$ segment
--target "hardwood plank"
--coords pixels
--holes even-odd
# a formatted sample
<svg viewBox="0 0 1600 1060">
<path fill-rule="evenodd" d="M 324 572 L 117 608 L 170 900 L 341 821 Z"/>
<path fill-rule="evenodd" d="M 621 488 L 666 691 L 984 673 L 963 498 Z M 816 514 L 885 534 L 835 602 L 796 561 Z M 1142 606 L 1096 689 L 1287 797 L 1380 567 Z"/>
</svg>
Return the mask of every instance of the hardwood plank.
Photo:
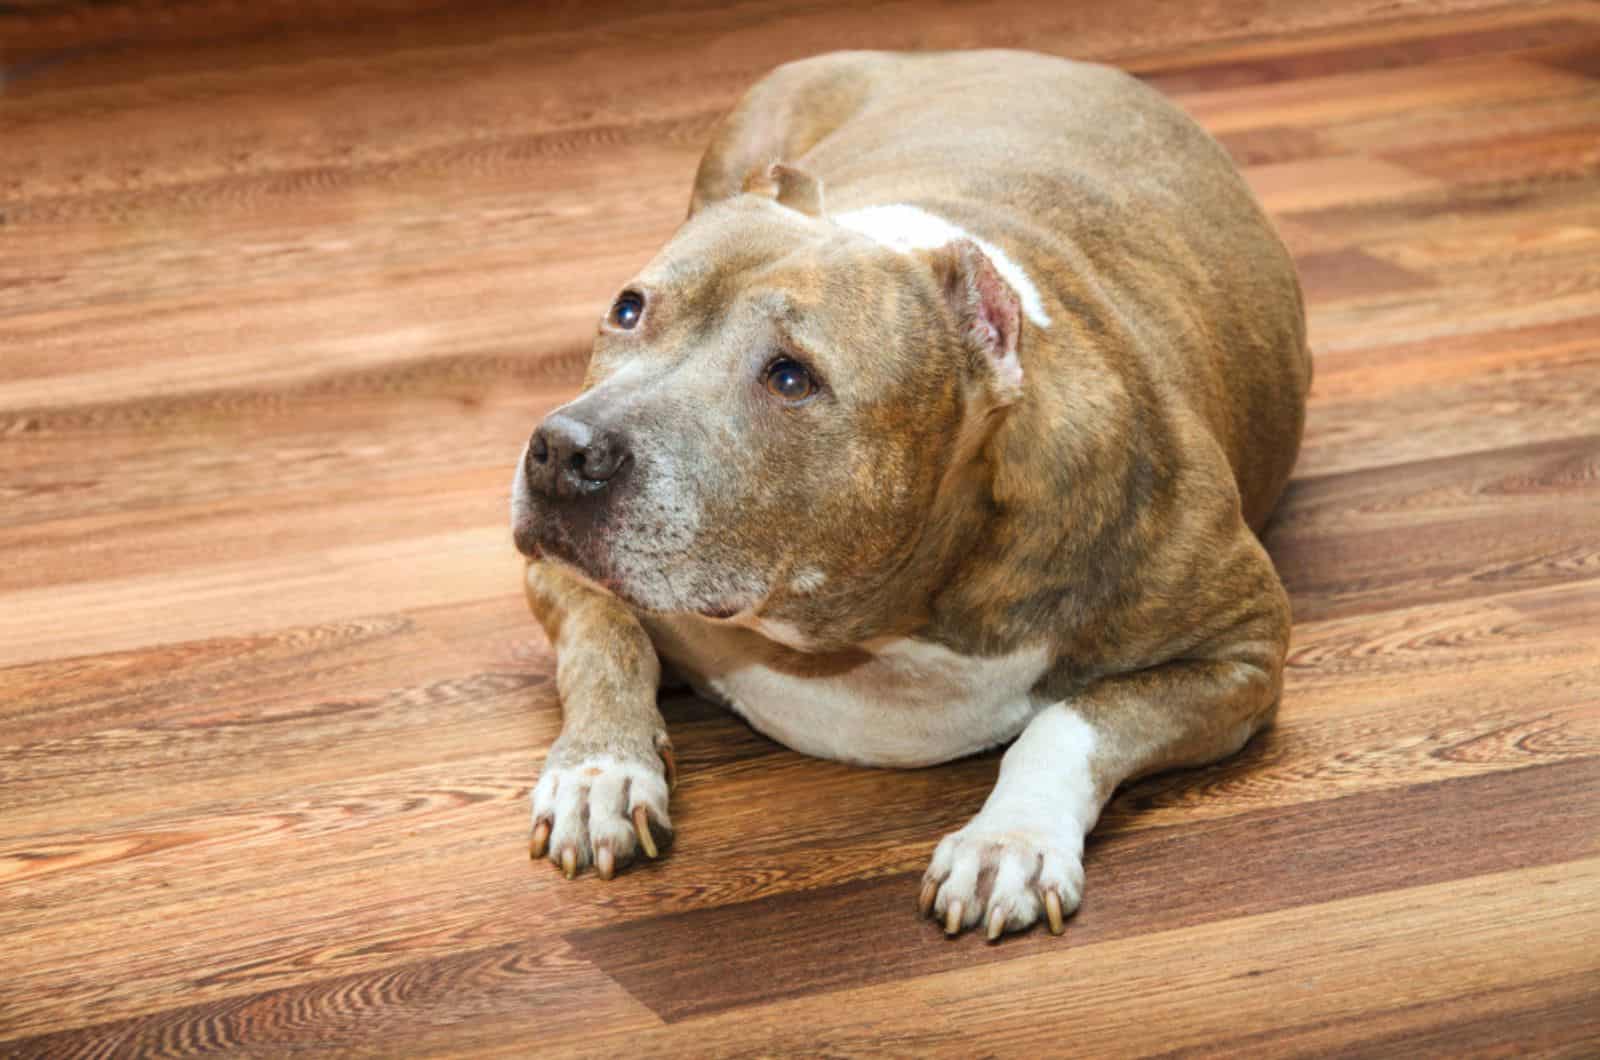
<svg viewBox="0 0 1600 1060">
<path fill-rule="evenodd" d="M 1416 115 L 1402 113 L 1375 115 L 1316 126 L 1315 133 L 1330 153 L 1383 154 L 1394 151 L 1409 151 L 1424 145 L 1457 146 L 1471 142 L 1542 133 L 1554 133 L 1593 123 L 1600 115 L 1600 91 L 1587 91 L 1547 98 L 1508 100 L 1489 98 L 1428 107 L 1426 124 L 1419 124 Z"/>
<path fill-rule="evenodd" d="M 173 724 L 144 733 L 120 735 L 115 746 L 62 738 L 93 724 L 81 685 L 58 688 L 57 705 L 33 729 L 51 741 L 38 755 L 9 753 L 39 781 L 35 827 L 48 828 L 54 807 L 85 807 L 100 815 L 13 848 L 9 910 L 0 925 L 33 955 L 29 979 L 101 1018 L 143 1012 L 178 991 L 189 997 L 235 997 L 238 992 L 293 983 L 312 954 L 319 969 L 383 976 L 400 957 L 510 944 L 538 925 L 586 926 L 917 872 L 940 832 L 960 824 L 993 780 L 993 757 L 912 774 L 864 771 L 810 761 L 780 750 L 718 712 L 669 710 L 685 779 L 677 797 L 682 852 L 655 870 L 610 885 L 564 883 L 547 868 L 528 870 L 519 850 L 532 767 L 526 746 L 544 746 L 556 730 L 555 703 L 537 699 L 531 739 L 516 721 L 526 709 L 523 687 L 484 700 L 482 686 L 466 682 L 376 700 L 335 692 L 329 709 L 232 720 L 267 687 L 317 656 L 315 644 L 295 637 L 254 667 L 240 655 L 247 680 L 231 690 L 225 682 L 230 650 L 217 645 L 214 663 L 195 669 L 191 687 L 216 693 L 211 722 L 188 718 L 190 697 L 174 690 Z M 1291 671 L 1291 703 L 1277 731 L 1219 769 L 1141 783 L 1114 803 L 1102 826 L 1113 834 L 1600 754 L 1594 703 L 1583 691 L 1600 679 L 1600 608 L 1567 591 L 1518 596 L 1513 603 L 1398 618 L 1365 641 L 1354 622 L 1308 636 Z M 467 883 L 475 897 L 430 920 L 427 943 L 406 920 L 374 919 L 368 894 L 387 895 L 400 878 L 417 893 L 448 893 Z M 142 937 L 182 913 L 166 947 L 130 973 L 126 954 L 84 952 L 84 935 Z M 317 845 L 318 855 L 287 894 L 273 872 L 247 855 L 286 842 Z M 327 757 L 297 763 L 295 754 L 338 740 L 360 750 L 361 773 Z M 440 710 L 458 718 L 467 743 L 419 739 Z M 132 773 L 131 735 L 163 750 Z M 255 938 L 255 918 L 278 923 L 282 940 L 266 947 Z M 459 613 L 475 639 L 495 614 L 475 608 Z M 71 923 L 52 927 L 51 912 L 70 897 L 79 913 Z M 376 631 L 351 647 L 362 656 L 400 632 Z M 1524 719 L 1525 699 L 1554 706 L 1565 696 L 1570 707 Z M 499 731 L 504 752 L 462 756 Z M 27 774 L 6 779 L 28 803 Z M 321 664 L 332 677 L 348 677 L 334 656 Z M 751 817 L 752 807 L 785 806 L 783 814 Z M 131 979 L 114 992 L 100 985 L 108 975 Z M 404 640 L 386 649 L 410 659 L 417 654 Z M 798 803 L 785 795 L 801 786 L 815 795 Z M 380 658 L 368 673 L 388 677 Z"/>
<path fill-rule="evenodd" d="M 1439 600 L 1455 600 L 1572 580 L 1591 582 L 1600 567 L 1593 528 L 1600 523 L 1600 495 L 1595 488 L 1600 439 L 1593 436 L 1295 481 L 1264 539 L 1289 590 L 1297 622 L 1314 621 Z"/>
<path fill-rule="evenodd" d="M 1309 303 L 1365 298 L 1375 294 L 1411 290 L 1432 286 L 1434 282 L 1427 277 L 1387 262 L 1357 248 L 1347 248 L 1338 251 L 1300 256 L 1296 262 L 1305 296 Z"/>
<path fill-rule="evenodd" d="M 1564 270 L 1553 263 L 1544 268 L 1521 270 L 1487 262 L 1459 271 L 1446 297 L 1438 297 L 1426 291 L 1375 295 L 1370 298 L 1312 306 L 1312 340 L 1318 352 L 1337 353 L 1372 346 L 1441 340 L 1476 332 L 1530 328 L 1590 317 L 1600 308 L 1600 272 L 1589 269 L 1584 256 L 1576 254 L 1573 266 Z"/>
<path fill-rule="evenodd" d="M 1491 219 L 1458 224 L 1453 229 L 1411 233 L 1373 241 L 1373 246 L 1389 260 L 1409 268 L 1448 278 L 1461 271 L 1474 271 L 1489 266 L 1505 269 L 1522 267 L 1531 271 L 1582 270 L 1586 256 L 1600 245 L 1600 225 L 1585 223 L 1580 214 L 1557 207 L 1542 215 L 1531 210 L 1498 223 Z M 1503 329 L 1486 329 L 1488 338 Z"/>
<path fill-rule="evenodd" d="M 1251 58 L 1225 58 L 1163 68 L 1140 65 L 1140 75 L 1165 92 L 1179 94 L 1340 74 L 1413 67 L 1450 60 L 1525 51 L 1600 36 L 1600 22 L 1580 17 L 1552 17 L 1494 27 L 1390 36 L 1382 40 L 1330 45 L 1317 50 L 1294 50 Z"/>
<path fill-rule="evenodd" d="M 1449 1056 L 1514 1055 L 1531 1049 L 1557 1056 L 1583 1056 L 1596 1036 L 1593 946 L 1595 863 L 1571 863 L 1565 870 L 1531 869 L 1300 908 L 1195 928 L 1042 953 L 1027 960 L 985 966 L 981 976 L 959 969 L 872 987 L 843 990 L 683 1021 L 635 1037 L 630 1046 L 666 1055 L 741 1056 L 812 1050 L 832 1055 L 924 1054 L 937 1049 L 981 1051 L 996 1055 L 1065 1047 L 1088 1054 L 1371 1055 L 1391 1041 L 1442 1041 Z M 1534 952 L 1518 946 L 1513 928 L 1535 887 L 1546 900 L 1535 915 L 1551 929 Z M 1512 968 L 1531 982 L 1527 991 L 1485 990 L 1485 977 Z M 621 1046 L 621 1035 L 558 1051 L 563 1055 L 596 1055 Z M 1300 956 L 1308 947 L 1316 956 L 1309 971 Z"/>
<path fill-rule="evenodd" d="M 1556 218 L 1582 228 L 1594 222 L 1588 205 L 1592 200 L 1591 182 L 1579 180 L 1530 185 L 1525 183 L 1442 186 L 1436 193 L 1396 202 L 1381 201 L 1287 213 L 1281 217 L 1299 229 L 1313 229 L 1327 236 L 1338 235 L 1342 245 L 1380 246 L 1388 243 L 1460 234 L 1499 232 L 1507 238 L 1524 225 L 1539 226 Z"/>
<path fill-rule="evenodd" d="M 1292 34 L 1262 33 L 1231 39 L 1186 43 L 1170 50 L 1152 48 L 1128 57 L 1129 68 L 1144 73 L 1182 70 L 1262 59 L 1295 57 L 1304 54 L 1365 47 L 1383 50 L 1404 43 L 1487 31 L 1510 33 L 1553 20 L 1572 20 L 1579 23 L 1593 23 L 1598 20 L 1591 0 L 1571 2 L 1547 2 L 1487 5 L 1471 10 L 1459 9 L 1442 18 L 1414 6 L 1407 13 L 1384 18 L 1371 17 Z"/>
<path fill-rule="evenodd" d="M 439 476 L 464 473 L 500 481 L 478 500 L 484 514 L 507 496 L 507 452 L 516 455 L 542 412 L 556 405 L 570 388 L 485 382 L 454 395 L 447 390 L 434 399 L 383 398 L 333 380 L 321 395 L 289 399 L 296 412 L 288 416 L 272 391 L 238 398 L 218 395 L 163 406 L 150 404 L 79 410 L 20 418 L 21 433 L 8 441 L 7 505 L 0 513 L 0 525 L 21 529 L 16 540 L 35 540 L 40 524 L 64 524 L 68 532 L 81 529 L 85 519 L 112 519 L 133 527 L 169 508 L 201 507 L 213 512 L 260 499 L 268 510 L 279 496 L 323 489 L 335 503 L 365 487 L 405 489 Z M 228 420 L 247 417 L 254 429 L 243 437 L 228 430 Z"/>
<path fill-rule="evenodd" d="M 1304 160 L 1336 153 L 1315 131 L 1296 126 L 1282 126 L 1242 130 L 1237 132 L 1220 134 L 1217 138 L 1229 152 L 1236 164 L 1242 167 L 1256 167 Z"/>
<path fill-rule="evenodd" d="M 1538 61 L 1559 69 L 1580 74 L 1600 80 L 1600 42 L 1586 34 L 1573 41 L 1564 42 L 1558 46 L 1541 50 L 1537 57 Z"/>
<path fill-rule="evenodd" d="M 1345 41 L 1383 41 L 1395 37 L 1438 35 L 1437 18 L 1446 14 L 1452 27 L 1506 27 L 1558 18 L 1587 19 L 1593 10 L 1587 3 L 1506 5 L 1502 0 L 1418 0 L 1407 5 L 1407 17 L 1375 20 L 1369 8 L 1353 5 L 1290 0 L 1253 12 L 1247 23 L 1226 6 L 1196 8 L 1185 4 L 1153 4 L 1130 13 L 1088 8 L 1041 11 L 1029 5 L 988 4 L 968 14 L 928 10 L 909 23 L 891 8 L 889 17 L 863 17 L 859 5 L 836 3 L 779 4 L 720 4 L 708 10 L 690 9 L 652 26 L 710 25 L 726 32 L 786 31 L 817 51 L 828 44 L 815 38 L 830 25 L 889 38 L 903 49 L 924 35 L 928 47 L 947 47 L 976 36 L 993 35 L 1011 41 L 1030 28 L 1043 41 L 1058 39 L 1084 52 L 1150 55 L 1171 65 L 1197 53 L 1321 50 L 1324 35 Z M 462 19 L 462 5 L 428 0 L 366 0 L 310 11 L 292 0 L 276 0 L 247 7 L 213 6 L 201 26 L 150 17 L 146 0 L 53 0 L 41 13 L 9 3 L 5 25 L 14 59 L 26 60 L 68 49 L 94 49 L 93 54 L 113 56 L 132 71 L 164 68 L 160 60 L 175 50 L 196 65 L 225 69 L 226 59 L 262 41 L 264 28 L 276 31 L 275 46 L 289 51 L 334 43 L 344 51 L 375 41 L 385 51 L 401 51 L 431 42 L 454 46 L 484 38 L 497 39 L 534 29 L 564 34 L 601 25 L 622 27 L 604 40 L 625 40 L 660 7 L 630 1 L 542 6 L 535 21 L 520 5 L 474 3 L 467 8 L 473 18 Z M 79 79 L 93 80 L 91 71 L 74 71 Z M 730 20 L 722 11 L 744 15 Z"/>
<path fill-rule="evenodd" d="M 1407 169 L 1454 181 L 1502 181 L 1536 177 L 1542 180 L 1554 180 L 1596 175 L 1600 167 L 1600 124 L 1588 124 L 1569 129 L 1533 132 L 1441 148 L 1437 145 L 1412 150 L 1391 152 L 1385 157 Z"/>
<path fill-rule="evenodd" d="M 1227 919 L 1538 865 L 1558 866 L 1600 851 L 1600 762 L 1593 760 L 1411 787 L 1396 793 L 1324 801 L 1288 812 L 1092 839 L 1085 864 L 1096 885 L 1071 923 L 1067 942 L 1076 952 L 1137 931 L 1166 932 Z M 759 901 L 574 932 L 568 936 L 575 948 L 668 1022 L 789 998 L 984 964 L 1019 962 L 1062 946 L 1054 937 L 1038 932 L 995 948 L 975 938 L 940 946 L 935 924 L 914 921 L 915 875 L 908 874 Z M 1164 875 L 1147 871 L 1153 862 L 1184 868 L 1179 890 Z M 1292 893 L 1250 883 L 1291 877 L 1298 884 Z M 757 951 L 740 944 L 753 936 L 765 940 Z M 1543 822 L 1538 830 L 1524 827 L 1526 816 Z M 781 966 L 771 964 L 770 951 L 786 955 Z"/>
<path fill-rule="evenodd" d="M 266 388 L 336 375 L 351 375 L 431 359 L 449 360 L 491 352 L 567 351 L 594 327 L 595 306 L 607 292 L 590 277 L 575 277 L 548 260 L 531 264 L 524 247 L 452 262 L 508 295 L 488 303 L 471 285 L 444 284 L 424 270 L 393 270 L 376 281 L 368 275 L 347 285 L 334 281 L 280 283 L 232 301 L 229 314 L 218 314 L 214 296 L 189 294 L 135 304 L 82 308 L 74 313 L 47 312 L 0 321 L 0 339 L 36 350 L 38 368 L 24 362 L 17 375 L 0 382 L 0 409 L 13 415 L 47 407 L 102 404 L 214 392 L 229 380 L 258 377 Z M 545 312 L 533 319 L 512 295 L 537 289 L 547 301 Z M 635 253 L 610 265 L 619 275 L 638 265 L 639 257 Z M 429 321 L 396 312 L 402 306 L 428 306 Z M 99 371 L 85 369 L 98 362 L 107 366 Z"/>
<path fill-rule="evenodd" d="M 1398 891 L 1377 900 L 1338 902 L 1297 915 L 1253 917 L 1226 955 L 1220 952 L 1221 932 L 1153 939 L 1149 952 L 1129 956 L 1174 985 L 1156 1012 L 1123 1012 L 1098 1039 L 1110 1045 L 1117 1031 L 1138 1040 L 1206 1048 L 1219 1037 L 1241 1036 L 1243 1047 L 1252 1043 L 1239 1029 L 1273 1028 L 1261 1037 L 1278 1042 L 1284 1051 L 1332 1049 L 1405 1030 L 1431 1030 L 1448 1041 L 1453 1055 L 1471 1054 L 1492 1043 L 1446 1030 L 1451 1022 L 1480 1018 L 1488 1005 L 1506 1021 L 1495 1038 L 1525 1048 L 1541 1039 L 1553 1046 L 1594 1035 L 1598 1022 L 1589 1002 L 1594 999 L 1596 899 L 1594 862 L 1576 860 L 1545 871 L 1510 871 L 1454 884 Z M 944 979 L 930 1003 L 946 1008 L 954 1023 L 975 1015 L 990 1034 L 1004 1034 L 1002 1023 L 1017 1016 L 1007 987 L 1041 974 L 1049 956 L 998 968 L 996 978 L 982 984 Z M 1281 960 L 1297 929 L 1314 930 L 1313 919 L 1333 926 L 1321 929 L 1323 959 L 1309 980 L 1302 974 L 1293 1006 L 1268 1006 L 1257 979 L 1293 976 Z M 1574 929 L 1543 936 L 1537 951 L 1518 950 L 1504 933 L 1504 917 L 1516 904 L 1528 902 L 1530 890 L 1546 899 L 1538 919 Z M 1508 965 L 1522 968 L 1535 979 L 1552 978 L 1548 1011 L 1538 999 L 1483 996 L 1486 971 Z M 1043 1005 L 1032 1006 L 1031 1019 L 1052 1020 L 1090 1000 L 1059 990 Z M 1386 939 L 1369 918 L 1380 910 L 1397 913 Z"/>
<path fill-rule="evenodd" d="M 598 1029 L 638 1032 L 661 1023 L 614 983 L 559 944 L 535 947 L 521 941 L 393 967 L 379 974 L 336 977 L 230 999 L 225 1002 L 169 1008 L 135 1018 L 37 1035 L 0 1038 L 0 1048 L 10 1056 L 120 1055 L 128 1052 L 174 1054 L 250 1052 L 259 1055 L 304 1051 L 373 1055 L 470 1049 L 475 1045 L 521 1043 L 524 1049 L 539 1048 Z"/>
<path fill-rule="evenodd" d="M 275 555 L 315 553 L 333 539 L 348 544 L 368 544 L 411 535 L 480 529 L 497 524 L 501 513 L 496 494 L 505 491 L 504 473 L 476 472 L 363 483 L 359 489 L 302 488 L 235 499 L 117 510 L 0 529 L 0 547 L 15 565 L 0 571 L 0 593 L 43 586 L 168 572 L 186 563 L 266 560 Z M 268 540 L 252 532 L 269 518 L 284 527 Z"/>
<path fill-rule="evenodd" d="M 386 607 L 415 607 L 483 599 L 515 590 L 520 565 L 500 526 L 433 534 L 378 544 L 345 546 L 302 557 L 279 557 L 270 562 L 221 563 L 186 570 L 182 576 L 147 575 L 7 592 L 7 612 L 0 619 L 0 666 L 26 661 L 80 655 L 92 650 L 123 650 L 140 646 L 242 633 L 258 628 L 302 624 L 319 618 L 338 621 L 370 615 Z"/>
<path fill-rule="evenodd" d="M 1267 210 L 1279 212 L 1306 211 L 1374 199 L 1390 200 L 1436 189 L 1438 183 L 1430 177 L 1385 161 L 1358 156 L 1284 162 L 1247 168 L 1243 174 Z"/>
<path fill-rule="evenodd" d="M 407 1031 L 426 1028 L 426 1022 L 434 1013 L 433 1005 L 442 999 L 432 985 L 441 981 L 447 985 L 462 969 L 501 972 L 509 981 L 513 978 L 509 970 L 496 965 L 513 960 L 506 949 L 471 951 L 460 958 L 441 961 L 442 967 L 431 967 L 421 963 L 403 966 L 366 979 L 343 978 L 309 984 L 299 991 L 277 991 L 237 998 L 225 1005 L 193 1006 L 177 1010 L 163 1011 L 141 1020 L 90 1028 L 54 1039 L 58 1041 L 96 1041 L 115 1035 L 136 1032 L 143 1036 L 154 1036 L 159 1028 L 208 1026 L 207 1035 L 250 1034 L 250 1039 L 278 1045 L 297 1038 L 305 1040 L 305 1027 L 284 1026 L 276 1010 L 283 1008 L 321 1010 L 335 1008 L 328 1016 L 333 1025 L 330 1031 L 337 1036 L 351 1018 L 372 1017 L 381 1028 L 397 1024 Z M 1103 964 L 1114 981 L 1118 974 L 1118 964 L 1113 954 L 1129 938 L 1137 945 L 1148 939 L 1161 939 L 1165 933 L 1182 937 L 1194 932 L 1215 933 L 1219 923 L 1209 922 L 1200 926 L 1121 938 L 1115 933 L 1094 935 L 1074 929 L 1074 945 L 1057 940 L 1040 940 L 1044 945 L 1023 956 L 1017 956 L 997 967 L 988 962 L 1012 950 L 988 949 L 960 954 L 955 946 L 941 945 L 920 948 L 931 954 L 942 955 L 945 959 L 937 962 L 940 966 L 955 969 L 955 976 L 970 978 L 965 972 L 974 961 L 987 969 L 983 979 L 988 982 L 1014 964 L 1025 965 L 1044 958 L 1056 963 L 1062 960 L 1084 959 L 1091 954 L 1098 963 L 1100 954 L 1108 949 L 1114 951 Z M 564 1025 L 559 1012 L 547 1013 L 542 1004 L 530 1012 L 519 982 L 507 981 L 502 989 L 479 989 L 476 1006 L 491 1033 L 466 1035 L 464 1039 L 469 1044 L 481 1038 L 492 1039 L 492 1033 L 504 1033 L 502 1043 L 524 1041 L 527 1032 L 539 1027 L 542 1041 L 549 1032 L 559 1038 Z M 385 985 L 397 981 L 418 983 L 417 997 L 392 998 L 392 990 Z M 1269 954 L 1229 949 L 1244 958 L 1269 967 L 1276 963 Z M 807 1029 L 808 1033 L 825 1035 L 837 1030 L 842 1021 L 835 1018 Z M 1312 905 L 1315 917 L 1297 917 L 1307 923 L 1326 923 L 1337 914 Z M 905 985 L 913 991 L 926 968 L 924 963 L 918 963 L 918 977 L 906 976 Z M 612 1016 L 604 1009 L 594 1009 L 595 1023 L 611 1024 Z M 1206 895 L 1196 894 L 1184 904 L 1187 908 L 1205 905 Z M 1545 908 L 1567 909 L 1571 906 L 1547 896 Z M 835 937 L 829 946 L 835 948 L 843 945 L 847 955 L 853 955 L 855 948 Z M 1514 994 L 1487 995 L 1483 1000 L 1491 1002 L 1516 999 Z M 816 924 L 796 926 L 793 930 L 819 934 Z M 1272 918 L 1272 913 L 1262 915 L 1259 911 L 1249 916 L 1249 922 Z M 1315 872 L 1320 865 L 1314 860 L 1304 867 L 1308 873 Z M 233 1013 L 255 1013 L 260 1015 L 247 1020 L 236 1017 Z M 680 969 L 672 968 L 665 976 L 670 979 L 681 974 Z M 586 990 L 587 979 L 580 978 L 573 986 Z M 1449 835 L 1439 837 L 1445 849 L 1454 849 L 1448 845 Z M 699 1043 L 704 1040 L 697 1034 L 691 1034 L 687 1040 Z M 1204 947 L 1203 939 L 1183 945 Z M 1545 1005 L 1551 1002 L 1547 991 L 1540 998 Z M 702 1020 L 690 1020 L 685 1027 L 703 1024 Z M 522 1035 L 515 1033 L 518 1022 L 525 1029 Z M 1414 910 L 1416 903 L 1414 898 L 1404 906 Z M 345 1010 L 338 1010 L 340 999 L 346 999 Z M 762 979 L 770 978 L 770 970 L 763 969 Z M 1584 949 L 1588 959 L 1593 960 L 1592 949 Z M 792 976 L 780 976 L 781 980 L 792 983 Z M 561 994 L 555 994 L 547 1000 L 559 1001 Z M 719 953 L 713 960 L 713 965 L 724 958 Z M 1203 877 L 1193 882 L 1204 885 L 1207 881 Z M 1314 931 L 1312 937 L 1321 938 L 1323 933 Z M 876 966 L 887 973 L 880 959 Z M 796 962 L 789 960 L 785 964 L 792 969 Z M 1352 852 L 1352 857 L 1360 857 L 1358 849 Z M 591 1031 L 603 1028 L 590 1024 Z M 526 966 L 528 960 L 525 955 L 521 965 Z M 1576 864 L 1568 862 L 1568 872 Z M 1593 895 L 1591 891 L 1587 896 L 1592 904 Z M 733 953 L 744 947 L 735 945 Z M 881 957 L 882 948 L 879 944 L 877 951 Z M 1550 878 L 1547 870 L 1541 877 Z M 1532 875 L 1525 867 L 1522 873 Z M 562 957 L 563 968 L 568 958 Z M 1456 887 L 1457 895 L 1464 889 Z M 969 948 L 976 950 L 980 943 Z"/>
<path fill-rule="evenodd" d="M 1183 107 L 1214 132 L 1228 132 L 1286 124 L 1324 124 L 1394 114 L 1420 107 L 1461 104 L 1481 100 L 1505 101 L 1539 97 L 1577 97 L 1590 90 L 1590 83 L 1580 75 L 1514 59 L 1492 58 L 1450 64 L 1311 78 L 1259 86 L 1198 92 L 1177 97 Z"/>
<path fill-rule="evenodd" d="M 1305 477 L 1450 456 L 1600 432 L 1600 316 L 1568 321 L 1340 352 L 1319 357 L 1300 470 Z M 1470 435 L 1459 429 L 1463 420 L 1476 425 Z M 1383 407 L 1382 417 L 1373 416 L 1377 404 Z"/>
</svg>

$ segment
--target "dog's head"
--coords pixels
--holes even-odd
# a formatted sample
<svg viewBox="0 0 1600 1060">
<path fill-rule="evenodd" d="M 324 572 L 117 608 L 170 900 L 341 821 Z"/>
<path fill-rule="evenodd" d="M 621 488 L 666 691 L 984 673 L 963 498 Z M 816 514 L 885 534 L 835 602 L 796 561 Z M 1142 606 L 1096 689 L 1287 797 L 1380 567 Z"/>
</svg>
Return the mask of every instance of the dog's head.
<svg viewBox="0 0 1600 1060">
<path fill-rule="evenodd" d="M 1016 399 L 1022 383 L 1016 348 L 1021 319 L 1018 297 L 977 244 L 961 239 L 930 249 L 901 249 L 826 218 L 815 181 L 775 166 L 772 193 L 748 192 L 698 211 L 615 299 L 600 326 L 584 391 L 548 416 L 531 435 L 516 473 L 512 507 L 515 542 L 524 555 L 562 560 L 636 607 L 650 611 L 816 623 L 818 600 L 889 583 L 913 553 L 952 467 L 973 459 L 991 413 Z"/>
</svg>

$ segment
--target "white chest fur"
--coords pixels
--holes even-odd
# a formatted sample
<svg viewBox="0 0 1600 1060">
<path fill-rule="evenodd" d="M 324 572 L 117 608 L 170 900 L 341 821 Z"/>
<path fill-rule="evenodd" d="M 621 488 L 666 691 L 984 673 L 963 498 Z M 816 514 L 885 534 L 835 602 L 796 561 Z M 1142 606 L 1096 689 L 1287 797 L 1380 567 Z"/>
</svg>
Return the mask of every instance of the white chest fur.
<svg viewBox="0 0 1600 1060">
<path fill-rule="evenodd" d="M 804 674 L 774 662 L 773 645 L 754 632 L 692 617 L 651 618 L 645 621 L 659 650 L 701 691 L 725 703 L 767 736 L 803 753 L 860 764 L 903 767 L 934 764 L 992 747 L 1015 737 L 1042 705 L 1029 694 L 1049 663 L 1044 645 L 997 657 L 968 657 L 931 643 L 900 638 L 875 644 L 848 664 Z"/>
</svg>

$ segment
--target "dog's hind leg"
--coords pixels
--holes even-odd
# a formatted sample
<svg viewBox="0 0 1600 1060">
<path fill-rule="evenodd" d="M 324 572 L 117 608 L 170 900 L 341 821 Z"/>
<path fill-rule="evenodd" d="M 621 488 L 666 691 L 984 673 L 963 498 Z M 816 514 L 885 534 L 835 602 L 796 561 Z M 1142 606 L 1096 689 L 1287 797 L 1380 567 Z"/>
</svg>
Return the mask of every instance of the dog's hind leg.
<svg viewBox="0 0 1600 1060">
<path fill-rule="evenodd" d="M 981 810 L 965 827 L 940 841 L 924 879 L 920 905 L 924 915 L 934 914 L 951 934 L 982 922 L 991 940 L 1044 918 L 1058 934 L 1083 895 L 1083 843 L 1118 784 L 1167 769 L 1203 765 L 1232 755 L 1272 719 L 1278 703 L 1289 630 L 1288 600 L 1258 545 L 1264 590 L 1226 619 L 1215 634 L 1180 658 L 1150 668 L 1103 678 L 1072 698 L 1050 705 L 1034 717 L 1003 757 L 999 779 Z"/>
</svg>

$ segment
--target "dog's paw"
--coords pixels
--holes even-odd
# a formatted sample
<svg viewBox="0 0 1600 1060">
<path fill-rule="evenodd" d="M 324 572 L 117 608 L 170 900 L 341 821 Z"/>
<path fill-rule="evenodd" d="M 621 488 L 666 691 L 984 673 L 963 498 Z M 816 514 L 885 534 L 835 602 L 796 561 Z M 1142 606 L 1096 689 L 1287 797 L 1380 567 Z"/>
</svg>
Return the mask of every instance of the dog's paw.
<svg viewBox="0 0 1600 1060">
<path fill-rule="evenodd" d="M 533 828 L 529 857 L 547 856 L 570 879 L 591 863 L 601 877 L 609 880 L 617 869 L 633 860 L 638 851 L 654 859 L 671 843 L 673 833 L 668 810 L 669 789 L 676 776 L 670 745 L 663 738 L 657 742 L 658 755 L 642 757 L 613 752 L 568 752 L 557 741 L 531 794 Z"/>
<path fill-rule="evenodd" d="M 936 848 L 922 885 L 918 908 L 924 916 L 932 915 L 943 924 L 947 936 L 983 923 L 988 940 L 997 941 L 1004 932 L 1022 931 L 1044 916 L 1052 933 L 1059 934 L 1064 930 L 1064 919 L 1078 908 L 1083 888 L 1083 832 L 1070 820 L 1062 821 L 1062 827 L 1008 826 L 1004 820 L 987 820 L 982 813 L 965 827 L 944 837 Z"/>
</svg>

